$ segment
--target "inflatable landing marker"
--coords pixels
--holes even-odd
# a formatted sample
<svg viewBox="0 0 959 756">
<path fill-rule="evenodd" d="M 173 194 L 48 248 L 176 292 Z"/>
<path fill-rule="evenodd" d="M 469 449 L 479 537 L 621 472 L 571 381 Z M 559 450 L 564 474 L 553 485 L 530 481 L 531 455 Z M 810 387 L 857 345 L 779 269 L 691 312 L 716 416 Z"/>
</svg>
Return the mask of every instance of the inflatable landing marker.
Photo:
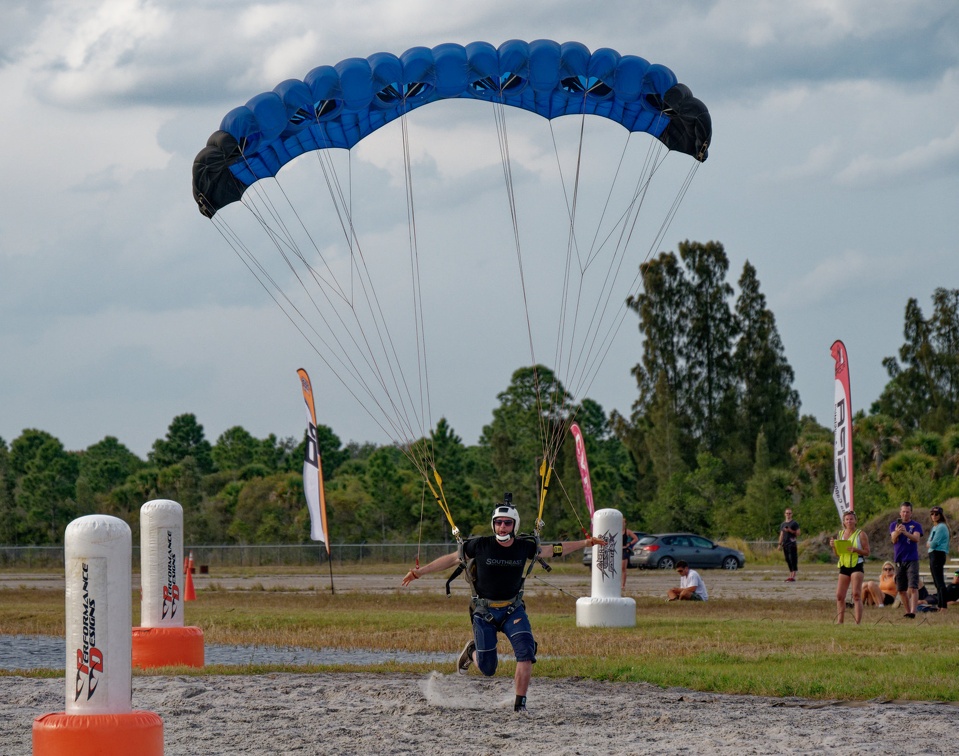
<svg viewBox="0 0 959 756">
<path fill-rule="evenodd" d="M 129 526 L 118 518 L 102 515 L 89 515 L 75 520 L 68 525 L 65 533 L 66 611 L 66 670 L 65 679 L 66 711 L 38 716 L 32 724 L 33 756 L 79 756 L 136 754 L 140 756 L 163 756 L 163 721 L 156 713 L 132 710 L 131 626 L 132 622 L 132 538 Z"/>
<path fill-rule="evenodd" d="M 181 665 L 202 668 L 205 660 L 203 631 L 197 627 L 184 626 L 184 601 L 196 599 L 191 576 L 192 558 L 183 559 L 183 516 L 181 504 L 170 500 L 152 500 L 141 506 L 141 627 L 134 627 L 132 634 L 132 665 L 139 669 Z"/>
<path fill-rule="evenodd" d="M 606 546 L 593 545 L 591 596 L 576 599 L 576 622 L 578 627 L 633 627 L 636 623 L 636 606 L 634 598 L 621 596 L 621 572 L 624 519 L 621 513 L 614 509 L 600 509 L 593 515 L 592 536 L 606 540 Z"/>
</svg>

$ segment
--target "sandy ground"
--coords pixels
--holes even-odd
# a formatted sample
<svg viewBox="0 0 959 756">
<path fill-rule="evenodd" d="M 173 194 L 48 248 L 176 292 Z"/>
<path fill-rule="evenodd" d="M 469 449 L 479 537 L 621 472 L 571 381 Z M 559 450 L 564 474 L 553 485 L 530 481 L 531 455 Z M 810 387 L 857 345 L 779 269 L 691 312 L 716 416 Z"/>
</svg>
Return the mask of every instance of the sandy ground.
<svg viewBox="0 0 959 756">
<path fill-rule="evenodd" d="M 432 754 L 481 756 L 487 754 L 711 754 L 913 754 L 956 753 L 956 707 L 942 704 L 872 702 L 851 706 L 828 702 L 707 694 L 633 683 L 619 684 L 574 680 L 532 680 L 528 715 L 513 714 L 511 679 L 432 673 L 426 676 L 347 674 L 281 674 L 252 677 L 134 677 L 133 708 L 159 713 L 164 722 L 165 754 Z M 32 720 L 37 715 L 64 709 L 64 681 L 3 677 L 4 694 L 0 698 L 0 719 L 4 729 L 0 751 L 10 756 L 31 753 Z"/>
</svg>

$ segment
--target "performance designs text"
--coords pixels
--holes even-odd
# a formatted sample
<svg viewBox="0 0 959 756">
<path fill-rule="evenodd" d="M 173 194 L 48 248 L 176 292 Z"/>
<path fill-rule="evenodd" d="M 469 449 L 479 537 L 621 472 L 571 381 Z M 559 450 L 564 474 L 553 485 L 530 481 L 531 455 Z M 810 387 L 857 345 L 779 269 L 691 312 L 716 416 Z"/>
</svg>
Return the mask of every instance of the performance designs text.
<svg viewBox="0 0 959 756">
<path fill-rule="evenodd" d="M 96 647 L 96 602 L 89 592 L 89 564 L 85 562 L 82 565 L 82 599 L 83 603 L 82 626 L 82 646 L 76 650 L 77 668 L 75 686 L 75 701 L 79 699 L 85 688 L 86 692 L 86 700 L 90 700 L 95 693 L 100 677 L 104 671 L 104 661 L 102 652 Z"/>
</svg>

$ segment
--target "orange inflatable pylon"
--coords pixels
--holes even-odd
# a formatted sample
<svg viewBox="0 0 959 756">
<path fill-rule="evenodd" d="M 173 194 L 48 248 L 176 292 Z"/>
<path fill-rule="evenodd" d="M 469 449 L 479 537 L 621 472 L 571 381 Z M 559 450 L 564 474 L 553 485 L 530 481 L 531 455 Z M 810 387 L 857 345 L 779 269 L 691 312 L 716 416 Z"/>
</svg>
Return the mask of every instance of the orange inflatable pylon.
<svg viewBox="0 0 959 756">
<path fill-rule="evenodd" d="M 184 601 L 192 601 L 196 600 L 196 596 L 192 577 L 193 565 L 193 559 L 192 554 L 185 560 L 185 566 L 184 570 L 185 576 L 185 580 Z"/>
</svg>

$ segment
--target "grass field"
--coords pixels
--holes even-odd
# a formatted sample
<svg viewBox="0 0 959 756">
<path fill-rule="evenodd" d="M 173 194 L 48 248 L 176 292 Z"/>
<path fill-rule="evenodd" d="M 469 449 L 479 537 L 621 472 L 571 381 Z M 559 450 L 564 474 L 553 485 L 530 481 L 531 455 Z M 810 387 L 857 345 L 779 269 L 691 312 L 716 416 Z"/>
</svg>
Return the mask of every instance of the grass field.
<svg viewBox="0 0 959 756">
<path fill-rule="evenodd" d="M 790 601 L 763 599 L 667 604 L 660 598 L 638 598 L 636 628 L 577 628 L 574 600 L 566 595 L 530 595 L 527 604 L 540 649 L 534 676 L 575 677 L 612 681 L 643 681 L 662 686 L 679 686 L 703 691 L 848 700 L 891 699 L 959 701 L 959 625 L 951 617 L 959 612 L 921 615 L 915 621 L 903 620 L 898 611 L 872 609 L 859 627 L 854 624 L 849 610 L 845 626 L 833 625 L 833 600 Z M 208 590 L 188 606 L 188 624 L 202 627 L 206 644 L 228 643 L 323 648 L 449 652 L 452 658 L 468 637 L 469 627 L 464 601 L 435 593 L 350 593 L 333 595 L 317 591 L 247 590 Z M 0 588 L 0 634 L 63 634 L 63 591 L 34 588 Z M 331 667 L 209 667 L 199 671 L 176 669 L 177 674 L 241 673 L 279 671 L 338 671 Z M 390 663 L 349 670 L 426 673 L 436 665 Z M 134 625 L 139 624 L 139 600 L 134 597 Z M 510 675 L 513 665 L 504 662 L 498 674 Z M 63 674 L 35 671 L 38 676 Z"/>
</svg>

